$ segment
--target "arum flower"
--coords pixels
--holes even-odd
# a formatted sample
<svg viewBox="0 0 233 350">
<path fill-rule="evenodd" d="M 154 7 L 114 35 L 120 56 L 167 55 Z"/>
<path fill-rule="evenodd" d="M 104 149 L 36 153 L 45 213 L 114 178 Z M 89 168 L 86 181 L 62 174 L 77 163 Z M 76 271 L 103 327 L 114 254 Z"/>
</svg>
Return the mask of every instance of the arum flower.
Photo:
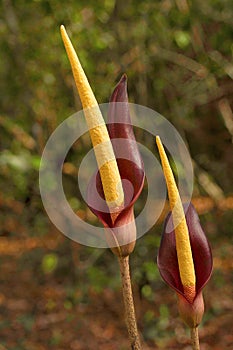
<svg viewBox="0 0 233 350">
<path fill-rule="evenodd" d="M 209 244 L 200 224 L 198 215 L 192 204 L 182 205 L 177 186 L 164 149 L 159 137 L 156 140 L 168 189 L 168 194 L 171 211 L 166 218 L 161 242 L 158 254 L 158 267 L 161 275 L 164 280 L 171 288 L 175 290 L 178 296 L 178 303 L 180 314 L 187 325 L 191 328 L 193 337 L 193 343 L 196 342 L 194 349 L 198 349 L 197 331 L 197 327 L 201 321 L 204 311 L 204 306 L 202 290 L 210 278 L 212 270 L 212 256 Z M 172 221 L 172 230 L 170 229 Z"/>
<path fill-rule="evenodd" d="M 124 191 L 124 205 L 112 215 L 112 214 L 104 204 L 99 210 L 94 208 L 98 207 L 97 202 L 99 198 L 94 190 L 95 186 L 103 198 L 103 192 L 101 178 L 99 173 L 93 176 L 88 188 L 88 202 L 91 209 L 103 224 L 106 230 L 106 238 L 110 246 L 117 246 L 111 250 L 117 255 L 122 256 L 126 256 L 130 254 L 134 248 L 136 237 L 136 230 L 134 218 L 134 204 L 141 192 L 144 182 L 145 173 L 142 160 L 138 150 L 130 118 L 128 106 L 127 85 L 127 79 L 124 74 L 114 90 L 110 100 L 110 106 L 108 116 L 108 129 L 110 138 L 113 143 L 113 147 Z M 130 243 L 124 244 L 125 241 Z"/>
<path fill-rule="evenodd" d="M 126 256 L 130 254 L 134 248 L 136 237 L 136 229 L 134 219 L 133 206 L 141 192 L 145 177 L 143 165 L 137 146 L 130 118 L 128 106 L 127 85 L 127 78 L 124 74 L 115 89 L 110 99 L 108 131 L 97 102 L 71 42 L 65 30 L 64 26 L 61 26 L 61 32 L 64 43 L 71 65 L 75 81 L 82 103 L 97 161 L 99 170 L 93 177 L 88 187 L 87 201 L 90 208 L 103 224 L 106 229 L 106 238 L 109 243 L 110 247 L 117 247 L 112 249 L 114 253 L 120 256 Z M 99 195 L 107 201 L 98 203 Z M 123 154 L 126 159 L 120 158 Z M 130 190 L 128 183 L 132 184 Z M 123 143 L 122 139 L 126 139 Z M 121 180 L 129 180 L 125 182 Z M 117 139 L 122 140 L 118 142 Z"/>
<path fill-rule="evenodd" d="M 65 30 L 64 26 L 61 26 L 61 34 L 71 65 L 76 85 L 80 96 L 89 130 L 98 166 L 98 172 L 94 174 L 90 182 L 87 195 L 89 207 L 96 215 L 103 224 L 105 228 L 107 241 L 112 250 L 118 257 L 120 268 L 122 283 L 123 295 L 127 321 L 127 326 L 132 349 L 139 350 L 141 349 L 134 308 L 130 277 L 129 268 L 129 254 L 133 251 L 136 238 L 136 230 L 133 210 L 133 206 L 139 195 L 142 189 L 145 175 L 143 165 L 136 143 L 129 115 L 126 76 L 124 75 L 116 87 L 110 100 L 109 117 L 109 124 L 107 128 L 97 102 L 71 42 Z"/>
</svg>

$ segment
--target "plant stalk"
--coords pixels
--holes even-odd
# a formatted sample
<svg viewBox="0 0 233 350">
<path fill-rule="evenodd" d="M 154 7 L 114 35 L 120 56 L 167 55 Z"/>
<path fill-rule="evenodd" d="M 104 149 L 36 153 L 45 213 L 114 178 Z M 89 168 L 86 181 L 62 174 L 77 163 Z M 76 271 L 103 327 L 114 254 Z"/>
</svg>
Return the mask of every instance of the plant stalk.
<svg viewBox="0 0 233 350">
<path fill-rule="evenodd" d="M 198 331 L 198 327 L 194 327 L 196 328 L 191 328 L 190 333 L 191 331 L 191 335 L 192 345 L 193 350 L 200 350 L 199 338 Z"/>
<path fill-rule="evenodd" d="M 123 296 L 125 309 L 126 324 L 127 326 L 129 337 L 131 348 L 133 350 L 141 350 L 140 338 L 139 337 L 135 313 L 133 297 L 132 293 L 131 280 L 129 266 L 129 256 L 125 257 L 118 257 L 119 263 L 121 276 Z"/>
</svg>

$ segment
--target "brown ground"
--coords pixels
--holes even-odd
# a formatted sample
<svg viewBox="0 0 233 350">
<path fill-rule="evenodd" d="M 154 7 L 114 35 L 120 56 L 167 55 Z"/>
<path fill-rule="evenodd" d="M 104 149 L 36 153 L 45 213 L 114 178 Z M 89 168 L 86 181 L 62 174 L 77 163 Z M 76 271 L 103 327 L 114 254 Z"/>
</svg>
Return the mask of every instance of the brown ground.
<svg viewBox="0 0 233 350">
<path fill-rule="evenodd" d="M 101 292 L 94 291 L 92 286 L 85 289 L 80 278 L 75 294 L 77 302 L 71 303 L 67 298 L 67 290 L 72 284 L 68 278 L 55 278 L 53 274 L 42 276 L 30 261 L 38 249 L 48 249 L 67 241 L 55 232 L 50 239 L 29 238 L 25 240 L 13 239 L 6 237 L 1 237 L 1 276 L 0 299 L 0 350 L 43 350 L 50 349 L 63 350 L 67 349 L 76 350 L 100 349 L 105 350 L 129 349 L 122 308 L 121 293 L 119 289 L 104 288 Z M 232 253 L 229 247 L 223 256 L 220 246 L 216 245 L 214 252 L 215 275 L 209 283 L 205 290 L 206 312 L 203 324 L 200 328 L 201 350 L 208 350 L 233 349 L 232 317 L 232 286 L 230 282 L 230 277 Z M 164 284 L 160 281 L 153 300 L 149 301 L 144 298 L 140 298 L 136 287 L 134 291 L 137 308 L 137 316 L 140 330 L 144 339 L 143 350 L 158 349 L 191 349 L 187 330 L 178 316 L 177 312 L 175 294 Z M 72 247 L 74 256 L 78 255 L 80 247 L 74 243 Z M 167 305 L 170 316 L 163 315 L 161 305 Z"/>
</svg>

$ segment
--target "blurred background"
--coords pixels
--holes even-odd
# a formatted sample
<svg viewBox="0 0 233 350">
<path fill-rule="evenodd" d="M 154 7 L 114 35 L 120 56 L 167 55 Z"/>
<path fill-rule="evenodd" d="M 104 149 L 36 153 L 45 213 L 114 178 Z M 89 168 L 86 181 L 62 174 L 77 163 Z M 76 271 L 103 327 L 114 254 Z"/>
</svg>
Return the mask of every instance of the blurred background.
<svg viewBox="0 0 233 350">
<path fill-rule="evenodd" d="M 2 0 L 0 4 L 0 52 L 0 89 L 1 93 L 0 124 L 0 300 L 0 350 L 44 350 L 129 349 L 123 316 L 123 309 L 117 260 L 109 250 L 84 247 L 64 237 L 50 222 L 43 208 L 38 187 L 38 172 L 41 154 L 49 136 L 64 119 L 82 108 L 76 92 L 68 60 L 60 36 L 59 25 L 65 25 L 83 64 L 99 103 L 108 102 L 112 90 L 122 73 L 127 72 L 130 102 L 147 106 L 159 112 L 175 125 L 188 145 L 194 166 L 195 174 L 193 202 L 199 212 L 202 225 L 212 246 L 214 258 L 214 270 L 212 278 L 204 292 L 206 311 L 200 330 L 202 350 L 217 349 L 229 349 L 233 347 L 233 336 L 230 330 L 232 322 L 232 254 L 233 164 L 232 150 L 233 130 L 232 104 L 233 100 L 233 55 L 232 26 L 233 10 L 231 0 L 196 0 L 126 1 L 120 0 L 86 1 Z M 174 294 L 161 280 L 156 265 L 156 255 L 160 240 L 163 219 L 137 243 L 135 251 L 131 257 L 132 274 L 139 327 L 145 342 L 144 349 L 190 349 L 188 331 L 179 318 Z M 68 201 L 75 212 L 86 220 L 95 223 L 95 219 L 84 203 L 76 187 L 77 165 L 90 147 L 89 138 L 85 136 L 71 148 L 63 168 L 63 181 Z M 147 146 L 156 153 L 153 139 L 148 137 Z M 140 199 L 136 209 L 140 211 Z"/>
</svg>

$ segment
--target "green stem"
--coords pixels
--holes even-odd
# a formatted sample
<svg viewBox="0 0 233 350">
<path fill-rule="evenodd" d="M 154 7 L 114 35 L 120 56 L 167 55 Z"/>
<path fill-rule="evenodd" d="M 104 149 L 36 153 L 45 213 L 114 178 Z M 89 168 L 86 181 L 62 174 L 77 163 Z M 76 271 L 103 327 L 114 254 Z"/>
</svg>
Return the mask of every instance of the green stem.
<svg viewBox="0 0 233 350">
<path fill-rule="evenodd" d="M 125 313 L 126 321 L 129 337 L 131 348 L 133 350 L 141 350 L 141 347 L 140 340 L 137 328 L 137 324 L 135 314 L 134 304 L 132 292 L 130 273 L 129 266 L 129 256 L 125 257 L 120 257 L 118 258 L 120 269 L 122 285 L 123 296 L 125 309 Z"/>
<path fill-rule="evenodd" d="M 199 338 L 198 331 L 198 327 L 194 327 L 196 328 L 191 328 L 191 334 L 192 346 L 193 350 L 200 350 Z"/>
</svg>

